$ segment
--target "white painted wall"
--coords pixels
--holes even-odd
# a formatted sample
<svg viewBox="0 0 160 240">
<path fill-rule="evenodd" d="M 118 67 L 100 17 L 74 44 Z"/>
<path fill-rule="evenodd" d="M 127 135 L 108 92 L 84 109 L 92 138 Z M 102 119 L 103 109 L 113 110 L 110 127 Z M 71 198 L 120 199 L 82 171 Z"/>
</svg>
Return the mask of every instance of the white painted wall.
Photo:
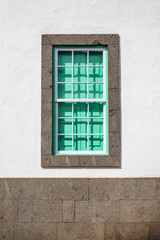
<svg viewBox="0 0 160 240">
<path fill-rule="evenodd" d="M 1 0 L 0 3 L 0 177 L 153 177 L 160 176 L 160 0 L 120 0 L 45 0 Z M 121 40 L 121 94 L 122 126 L 122 169 L 41 169 L 40 162 L 41 106 L 41 34 L 53 34 L 57 33 L 61 34 L 66 33 L 119 33 Z"/>
</svg>

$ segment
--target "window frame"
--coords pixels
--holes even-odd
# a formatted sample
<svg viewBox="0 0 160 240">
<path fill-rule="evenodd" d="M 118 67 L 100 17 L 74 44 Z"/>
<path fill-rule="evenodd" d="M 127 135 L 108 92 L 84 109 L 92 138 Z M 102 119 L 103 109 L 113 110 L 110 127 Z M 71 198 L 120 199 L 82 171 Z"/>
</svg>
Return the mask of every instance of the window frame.
<svg viewBox="0 0 160 240">
<path fill-rule="evenodd" d="M 56 129 L 56 133 L 53 128 L 53 142 L 55 142 L 55 145 L 52 145 L 53 151 L 53 155 L 84 155 L 108 155 L 109 150 L 108 143 L 109 143 L 108 138 L 108 51 L 107 47 L 101 46 L 57 46 L 53 47 L 53 122 L 56 126 L 52 127 Z M 73 149 L 69 151 L 58 151 L 58 125 L 57 118 L 58 120 L 57 111 L 58 111 L 56 102 L 83 102 L 87 103 L 92 102 L 103 102 L 103 151 L 98 150 L 100 151 L 95 150 L 93 151 L 89 151 L 89 149 L 85 151 L 74 151 Z M 59 67 L 64 67 L 58 65 L 58 52 L 60 51 L 71 51 L 72 53 L 72 62 L 73 60 L 73 52 L 76 51 L 86 51 L 87 53 L 87 65 L 82 67 L 88 68 L 87 69 L 87 80 L 86 84 L 89 83 L 90 85 L 89 78 L 89 67 L 93 67 L 96 68 L 96 66 L 90 66 L 88 60 L 89 62 L 89 51 L 102 52 L 103 52 L 103 66 L 100 67 L 103 69 L 103 88 L 104 90 L 102 99 L 95 99 L 97 98 L 89 99 L 90 98 L 82 99 L 77 99 L 73 98 L 73 93 L 71 99 L 58 99 L 57 92 L 58 80 L 58 73 L 57 71 Z M 73 75 L 72 78 L 72 82 L 71 80 L 72 88 L 72 92 L 73 90 L 74 83 L 73 79 Z M 72 76 L 74 67 L 73 62 L 72 63 L 73 66 L 66 66 L 72 68 Z M 87 117 L 86 117 L 88 121 L 87 125 L 88 125 L 91 118 Z M 74 136 L 73 131 L 72 134 L 72 148 L 73 146 L 73 134 Z M 88 140 L 89 142 L 89 134 L 87 133 Z M 79 135 L 86 135 L 84 134 L 76 134 Z M 93 135 L 97 135 L 95 134 L 91 134 L 90 136 Z M 74 119 L 73 115 L 71 118 Z M 88 87 L 87 89 L 87 93 L 88 91 Z M 72 110 L 73 112 L 73 107 Z M 73 121 L 72 124 L 73 126 Z"/>
<path fill-rule="evenodd" d="M 44 167 L 120 167 L 120 138 L 120 104 L 119 81 L 119 69 L 120 65 L 119 56 L 119 35 L 117 34 L 68 34 L 63 35 L 55 34 L 50 34 L 46 35 L 42 35 L 42 103 L 41 133 L 41 166 Z M 53 52 L 52 50 L 54 46 L 88 46 L 99 46 L 108 48 L 108 100 L 109 108 L 108 106 L 109 116 L 109 155 L 52 155 L 52 147 L 53 143 L 52 134 L 53 129 L 52 126 L 52 112 L 53 96 L 52 87 L 53 89 L 52 80 L 52 76 L 53 74 L 52 69 L 53 61 L 52 63 Z"/>
</svg>

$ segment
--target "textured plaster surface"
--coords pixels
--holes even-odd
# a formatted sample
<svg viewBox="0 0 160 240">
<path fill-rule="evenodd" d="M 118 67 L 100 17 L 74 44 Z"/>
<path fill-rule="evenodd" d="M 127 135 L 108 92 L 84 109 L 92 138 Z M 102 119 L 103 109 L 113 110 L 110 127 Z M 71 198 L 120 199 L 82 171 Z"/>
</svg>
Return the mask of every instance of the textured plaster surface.
<svg viewBox="0 0 160 240">
<path fill-rule="evenodd" d="M 142 0 L 128 1 L 108 0 L 76 1 L 72 0 L 68 1 L 64 0 L 54 1 L 35 0 L 34 2 L 30 0 L 14 1 L 7 0 L 1 2 L 0 15 L 0 20 L 2 24 L 0 26 L 0 55 L 1 59 L 0 64 L 0 156 L 0 177 L 75 177 L 139 177 L 160 176 L 159 166 L 160 146 L 159 148 L 160 136 L 160 109 L 159 105 L 160 99 L 160 60 L 160 33 L 159 29 L 160 21 L 159 13 L 160 9 L 160 0 Z M 41 97 L 41 34 L 57 34 L 113 34 L 118 33 L 120 37 L 121 93 L 121 129 L 122 137 L 121 142 L 122 146 L 121 153 L 122 169 L 41 169 Z"/>
</svg>

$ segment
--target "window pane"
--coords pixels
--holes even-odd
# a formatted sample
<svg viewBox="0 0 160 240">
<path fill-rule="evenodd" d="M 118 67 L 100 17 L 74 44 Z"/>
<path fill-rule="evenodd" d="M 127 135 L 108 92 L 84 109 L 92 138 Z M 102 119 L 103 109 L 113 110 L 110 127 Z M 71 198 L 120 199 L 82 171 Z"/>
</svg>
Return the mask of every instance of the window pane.
<svg viewBox="0 0 160 240">
<path fill-rule="evenodd" d="M 72 119 L 59 119 L 58 122 L 58 133 L 61 134 L 72 134 Z"/>
<path fill-rule="evenodd" d="M 103 68 L 101 67 L 97 67 L 99 68 L 95 67 L 96 68 L 90 67 L 89 70 L 89 82 L 103 82 Z"/>
<path fill-rule="evenodd" d="M 99 99 L 99 98 L 103 98 L 103 84 L 89 84 L 89 97 L 90 99 L 94 98 Z"/>
<path fill-rule="evenodd" d="M 72 85 L 70 84 L 58 84 L 58 98 L 63 99 L 70 99 L 72 96 Z"/>
<path fill-rule="evenodd" d="M 83 67 L 84 68 L 78 67 L 80 68 L 74 67 L 73 71 L 74 77 L 73 81 L 76 82 L 87 82 L 87 68 Z"/>
<path fill-rule="evenodd" d="M 95 150 L 99 151 L 97 150 L 102 151 L 103 149 L 103 135 L 99 136 L 90 135 L 89 138 L 89 150 L 92 151 L 97 151 Z"/>
<path fill-rule="evenodd" d="M 89 117 L 103 117 L 103 103 L 89 103 Z"/>
<path fill-rule="evenodd" d="M 59 51 L 58 54 L 58 65 L 61 65 L 68 66 L 72 65 L 72 52 L 70 51 Z"/>
<path fill-rule="evenodd" d="M 65 103 L 61 102 L 63 103 L 58 103 L 58 117 L 72 117 L 72 103 Z"/>
<path fill-rule="evenodd" d="M 60 135 L 62 136 L 58 136 L 58 150 L 65 151 L 73 150 L 72 149 L 72 136 L 71 135 L 67 136 L 66 136 Z"/>
<path fill-rule="evenodd" d="M 72 82 L 72 68 L 70 67 L 59 67 L 58 70 L 58 82 Z"/>
<path fill-rule="evenodd" d="M 87 65 L 87 52 L 85 51 L 74 51 L 74 66 L 83 66 Z"/>
<path fill-rule="evenodd" d="M 94 51 L 89 51 L 89 65 L 92 66 L 102 66 L 103 64 L 103 52 L 97 51 L 98 52 Z"/>
<path fill-rule="evenodd" d="M 74 92 L 73 97 L 76 98 L 82 99 L 83 98 L 87 98 L 87 84 L 74 84 L 73 88 Z"/>
<path fill-rule="evenodd" d="M 87 103 L 74 103 L 74 117 L 87 117 Z"/>
<path fill-rule="evenodd" d="M 87 136 L 83 135 L 78 135 L 80 136 L 76 135 L 74 137 L 74 151 L 83 151 L 87 150 Z"/>
<path fill-rule="evenodd" d="M 74 119 L 74 134 L 81 134 L 85 133 L 86 135 L 87 131 L 87 119 Z"/>
<path fill-rule="evenodd" d="M 89 132 L 90 134 L 94 134 L 103 133 L 103 119 L 96 119 L 92 118 L 94 119 L 89 119 Z"/>
</svg>

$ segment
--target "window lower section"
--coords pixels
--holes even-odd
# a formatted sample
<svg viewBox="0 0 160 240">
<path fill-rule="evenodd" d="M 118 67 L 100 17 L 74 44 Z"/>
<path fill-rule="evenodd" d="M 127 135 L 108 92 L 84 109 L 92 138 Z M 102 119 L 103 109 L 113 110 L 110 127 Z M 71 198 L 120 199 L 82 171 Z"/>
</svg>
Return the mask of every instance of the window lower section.
<svg viewBox="0 0 160 240">
<path fill-rule="evenodd" d="M 53 128 L 54 128 L 53 135 L 53 154 L 60 154 L 69 155 L 75 154 L 79 155 L 88 154 L 94 155 L 95 154 L 108 154 L 108 107 L 106 63 L 106 48 L 103 49 L 99 48 L 61 48 L 55 47 L 53 53 L 53 66 L 54 70 L 53 83 Z"/>
</svg>

